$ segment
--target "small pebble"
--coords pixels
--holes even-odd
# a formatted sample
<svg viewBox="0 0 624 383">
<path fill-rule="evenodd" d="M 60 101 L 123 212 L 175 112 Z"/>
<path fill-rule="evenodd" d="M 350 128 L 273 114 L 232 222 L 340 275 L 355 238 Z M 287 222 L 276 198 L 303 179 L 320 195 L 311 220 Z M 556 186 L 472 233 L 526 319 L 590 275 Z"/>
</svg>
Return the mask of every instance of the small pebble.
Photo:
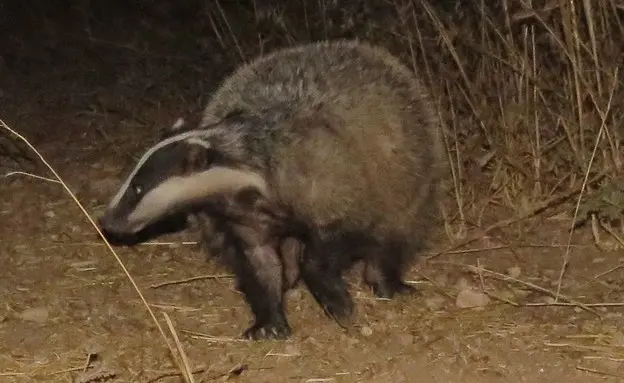
<svg viewBox="0 0 624 383">
<path fill-rule="evenodd" d="M 439 274 L 434 277 L 434 281 L 436 285 L 441 286 L 439 287 L 447 286 L 449 282 L 447 274 Z"/>
<path fill-rule="evenodd" d="M 284 350 L 286 354 L 293 356 L 297 356 L 301 355 L 301 353 L 297 346 L 293 344 L 287 344 Z"/>
<path fill-rule="evenodd" d="M 616 332 L 615 334 L 614 332 L 612 339 L 610 343 L 615 346 L 620 347 L 624 347 L 624 333 L 620 332 Z"/>
<path fill-rule="evenodd" d="M 301 289 L 292 289 L 287 292 L 287 299 L 291 299 L 295 301 L 301 300 L 302 296 L 302 294 Z"/>
<path fill-rule="evenodd" d="M 21 319 L 31 322 L 41 323 L 45 323 L 49 317 L 49 313 L 47 309 L 42 307 L 37 308 L 29 308 L 24 310 L 20 315 Z"/>
<path fill-rule="evenodd" d="M 456 306 L 460 308 L 467 308 L 484 307 L 490 302 L 490 298 L 485 294 L 481 292 L 468 288 L 461 290 L 456 299 Z"/>
<path fill-rule="evenodd" d="M 405 346 L 409 346 L 413 344 L 415 340 L 414 336 L 408 333 L 402 333 L 397 336 L 397 343 L 405 347 Z"/>
<path fill-rule="evenodd" d="M 554 297 L 550 296 L 541 296 L 539 300 L 537 301 L 540 301 L 546 304 L 554 304 L 556 303 L 556 299 Z"/>
<path fill-rule="evenodd" d="M 371 327 L 367 326 L 362 326 L 360 330 L 360 332 L 363 336 L 368 337 L 372 335 L 373 333 L 373 331 Z"/>
<path fill-rule="evenodd" d="M 36 355 L 34 358 L 34 362 L 39 365 L 46 365 L 50 363 L 50 360 L 48 356 L 46 355 Z"/>
<path fill-rule="evenodd" d="M 445 300 L 442 296 L 435 294 L 425 299 L 425 303 L 426 307 L 433 311 L 437 311 L 442 309 L 445 305 Z"/>
<path fill-rule="evenodd" d="M 521 269 L 519 266 L 516 266 L 508 268 L 507 272 L 509 276 L 516 279 L 520 277 L 521 273 Z"/>
<path fill-rule="evenodd" d="M 455 286 L 458 290 L 464 290 L 469 289 L 474 286 L 471 280 L 465 277 L 461 277 L 456 281 Z"/>
<path fill-rule="evenodd" d="M 385 313 L 386 320 L 391 321 L 395 320 L 397 316 L 395 312 L 391 311 L 389 311 Z"/>
</svg>

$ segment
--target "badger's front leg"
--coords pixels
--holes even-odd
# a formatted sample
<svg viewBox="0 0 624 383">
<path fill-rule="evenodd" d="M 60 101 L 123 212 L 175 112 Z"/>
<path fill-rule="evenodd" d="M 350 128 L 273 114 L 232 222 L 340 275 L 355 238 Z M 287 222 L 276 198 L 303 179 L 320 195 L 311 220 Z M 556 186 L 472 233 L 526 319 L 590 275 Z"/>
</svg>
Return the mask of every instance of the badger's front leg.
<svg viewBox="0 0 624 383">
<path fill-rule="evenodd" d="M 194 228 L 199 238 L 201 247 L 205 254 L 207 259 L 213 259 L 222 260 L 227 253 L 232 250 L 230 245 L 227 241 L 227 239 L 223 229 L 224 223 L 220 220 L 212 216 L 207 211 L 201 210 L 191 215 L 195 227 Z"/>
<path fill-rule="evenodd" d="M 233 224 L 231 230 L 232 237 L 234 238 L 237 254 L 232 260 L 232 266 L 237 277 L 239 288 L 243 293 L 255 317 L 255 323 L 243 333 L 244 337 L 255 340 L 262 339 L 283 339 L 289 337 L 291 332 L 284 310 L 284 297 L 282 264 L 277 249 L 278 244 L 265 225 L 260 221 L 241 224 Z"/>
</svg>

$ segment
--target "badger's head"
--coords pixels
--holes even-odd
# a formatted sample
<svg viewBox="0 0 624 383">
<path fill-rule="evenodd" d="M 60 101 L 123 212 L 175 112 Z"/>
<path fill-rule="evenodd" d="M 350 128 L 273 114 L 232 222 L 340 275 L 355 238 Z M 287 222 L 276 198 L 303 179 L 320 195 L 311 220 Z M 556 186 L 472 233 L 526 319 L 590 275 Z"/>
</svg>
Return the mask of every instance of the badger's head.
<svg viewBox="0 0 624 383">
<path fill-rule="evenodd" d="M 225 121 L 206 129 L 180 131 L 180 123 L 174 124 L 175 131 L 146 151 L 112 198 L 104 214 L 99 220 L 100 227 L 108 235 L 120 237 L 137 235 L 149 226 L 170 218 L 192 212 L 194 208 L 207 204 L 215 197 L 245 189 L 253 188 L 263 194 L 267 191 L 264 178 L 256 172 L 244 168 L 240 163 L 242 146 L 235 122 Z"/>
</svg>

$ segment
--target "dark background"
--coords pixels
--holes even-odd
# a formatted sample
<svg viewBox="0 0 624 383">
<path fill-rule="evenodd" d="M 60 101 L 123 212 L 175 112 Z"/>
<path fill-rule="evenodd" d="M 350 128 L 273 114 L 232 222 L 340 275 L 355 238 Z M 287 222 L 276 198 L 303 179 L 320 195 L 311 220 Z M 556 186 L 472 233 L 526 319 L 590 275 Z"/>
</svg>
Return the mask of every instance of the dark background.
<svg viewBox="0 0 624 383">
<path fill-rule="evenodd" d="M 195 121 L 209 95 L 219 81 L 237 65 L 257 55 L 279 47 L 330 38 L 356 37 L 386 46 L 420 74 L 431 89 L 444 122 L 449 160 L 454 171 L 449 184 L 452 210 L 476 209 L 476 213 L 492 202 L 518 213 L 521 209 L 513 200 L 527 199 L 530 206 L 538 207 L 543 202 L 580 188 L 587 171 L 591 180 L 617 176 L 621 170 L 620 135 L 624 118 L 621 108 L 610 108 L 622 102 L 621 70 L 623 45 L 622 5 L 612 0 L 596 2 L 592 7 L 536 0 L 531 9 L 523 1 L 491 2 L 402 0 L 350 1 L 55 1 L 36 0 L 0 2 L 0 116 L 37 144 L 56 138 L 90 133 L 108 145 L 94 148 L 94 154 L 130 146 L 128 151 L 139 150 L 153 141 L 155 132 L 168 126 L 179 116 Z M 3 133 L 1 151 L 10 162 L 15 142 Z M 602 125 L 598 154 L 588 166 Z"/>
</svg>

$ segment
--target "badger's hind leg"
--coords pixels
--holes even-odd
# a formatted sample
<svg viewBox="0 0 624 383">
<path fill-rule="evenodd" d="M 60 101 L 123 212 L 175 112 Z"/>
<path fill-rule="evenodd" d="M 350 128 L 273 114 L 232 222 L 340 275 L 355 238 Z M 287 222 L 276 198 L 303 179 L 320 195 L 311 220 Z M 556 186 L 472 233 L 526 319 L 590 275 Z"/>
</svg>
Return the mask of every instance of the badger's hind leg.
<svg viewBox="0 0 624 383">
<path fill-rule="evenodd" d="M 305 244 L 300 270 L 301 276 L 312 295 L 328 316 L 332 318 L 342 327 L 349 327 L 354 311 L 354 305 L 342 273 L 352 262 L 348 253 L 344 251 L 344 240 L 324 241 L 317 239 Z"/>
<path fill-rule="evenodd" d="M 415 250 L 406 244 L 398 241 L 390 241 L 387 243 L 378 245 L 373 247 L 367 251 L 365 262 L 364 278 L 366 283 L 372 288 L 374 294 L 380 298 L 391 298 L 398 293 L 411 293 L 417 291 L 414 287 L 405 283 L 403 279 L 403 275 L 405 268 L 409 265 L 415 254 Z"/>
<path fill-rule="evenodd" d="M 297 238 L 293 237 L 285 237 L 280 239 L 279 253 L 283 266 L 283 287 L 284 291 L 294 288 L 296 286 L 300 276 L 300 270 L 299 266 L 303 255 L 304 244 Z"/>
</svg>

